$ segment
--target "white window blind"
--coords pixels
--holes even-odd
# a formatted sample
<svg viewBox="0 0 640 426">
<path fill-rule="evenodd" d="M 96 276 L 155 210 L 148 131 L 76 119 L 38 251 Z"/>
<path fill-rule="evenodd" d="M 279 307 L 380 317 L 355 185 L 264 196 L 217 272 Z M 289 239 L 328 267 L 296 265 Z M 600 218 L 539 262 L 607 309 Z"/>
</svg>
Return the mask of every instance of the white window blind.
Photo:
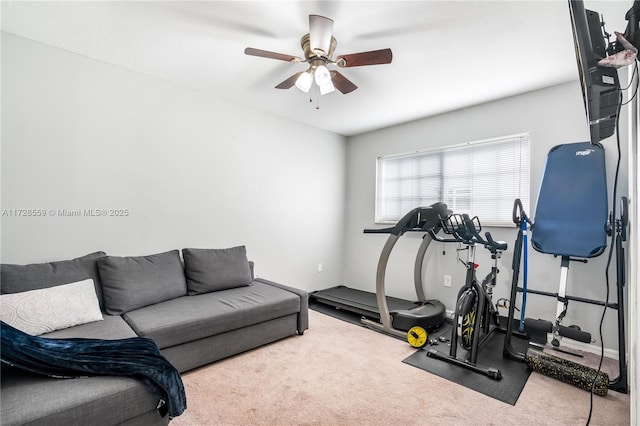
<svg viewBox="0 0 640 426">
<path fill-rule="evenodd" d="M 434 150 L 378 158 L 376 196 L 376 223 L 394 223 L 412 209 L 419 206 L 427 206 L 437 202 L 443 202 L 456 213 L 466 213 L 472 216 L 478 216 L 483 225 L 504 226 L 513 225 L 512 218 L 513 201 L 518 197 L 522 201 L 525 211 L 529 211 L 529 134 L 524 134 L 471 143 Z"/>
</svg>

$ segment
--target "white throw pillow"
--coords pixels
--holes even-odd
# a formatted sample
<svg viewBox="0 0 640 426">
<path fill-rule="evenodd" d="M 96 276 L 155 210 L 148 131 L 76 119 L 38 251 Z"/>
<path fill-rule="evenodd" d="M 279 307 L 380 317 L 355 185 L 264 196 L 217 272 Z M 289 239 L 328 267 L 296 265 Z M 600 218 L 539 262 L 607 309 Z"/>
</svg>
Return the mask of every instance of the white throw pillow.
<svg viewBox="0 0 640 426">
<path fill-rule="evenodd" d="M 9 294 L 0 294 L 0 320 L 30 335 L 38 335 L 81 324 L 103 320 L 93 280 L 89 279 L 82 281 L 41 289 Z"/>
</svg>

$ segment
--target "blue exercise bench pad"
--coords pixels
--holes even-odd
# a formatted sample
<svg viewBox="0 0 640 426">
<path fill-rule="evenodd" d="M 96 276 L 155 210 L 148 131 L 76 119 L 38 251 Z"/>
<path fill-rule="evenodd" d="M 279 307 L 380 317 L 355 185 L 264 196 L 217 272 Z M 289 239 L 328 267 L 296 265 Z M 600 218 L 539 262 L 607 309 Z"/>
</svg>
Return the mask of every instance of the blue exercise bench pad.
<svg viewBox="0 0 640 426">
<path fill-rule="evenodd" d="M 531 240 L 533 248 L 541 252 L 554 255 L 587 258 L 600 255 L 607 246 L 608 200 L 604 150 L 603 146 L 587 142 L 558 145 L 549 151 L 536 208 Z"/>
</svg>

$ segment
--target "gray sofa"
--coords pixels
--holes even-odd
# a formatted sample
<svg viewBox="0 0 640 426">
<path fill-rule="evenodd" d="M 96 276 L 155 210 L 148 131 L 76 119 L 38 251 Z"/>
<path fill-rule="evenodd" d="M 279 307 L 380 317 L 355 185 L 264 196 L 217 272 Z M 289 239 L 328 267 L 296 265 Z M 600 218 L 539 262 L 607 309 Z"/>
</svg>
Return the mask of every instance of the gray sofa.
<svg viewBox="0 0 640 426">
<path fill-rule="evenodd" d="M 106 256 L 102 251 L 76 259 L 42 264 L 22 265 L 2 265 L 0 269 L 0 311 L 5 322 L 25 304 L 21 297 L 42 296 L 41 292 L 51 292 L 44 295 L 47 300 L 56 300 L 58 290 L 65 289 L 69 283 L 92 281 L 101 320 L 88 322 L 75 312 L 69 316 L 71 323 L 86 322 L 52 331 L 50 324 L 32 324 L 40 320 L 26 319 L 26 327 L 48 327 L 41 337 L 118 339 L 139 336 L 153 338 L 164 356 L 182 373 L 235 354 L 297 334 L 301 335 L 308 327 L 308 301 L 306 292 L 270 281 L 254 277 L 252 263 L 248 262 L 244 246 L 227 249 L 183 249 L 182 258 L 177 250 L 149 256 L 129 257 Z M 38 376 L 3 364 L 1 378 L 0 423 L 5 426 L 18 424 L 41 425 L 144 425 L 167 424 L 169 419 L 156 413 L 158 402 L 141 382 L 135 378 L 103 376 L 74 379 L 58 379 Z M 63 296 L 73 305 L 73 297 Z M 31 300 L 30 306 L 40 306 Z M 29 315 L 33 309 L 23 309 Z"/>
</svg>

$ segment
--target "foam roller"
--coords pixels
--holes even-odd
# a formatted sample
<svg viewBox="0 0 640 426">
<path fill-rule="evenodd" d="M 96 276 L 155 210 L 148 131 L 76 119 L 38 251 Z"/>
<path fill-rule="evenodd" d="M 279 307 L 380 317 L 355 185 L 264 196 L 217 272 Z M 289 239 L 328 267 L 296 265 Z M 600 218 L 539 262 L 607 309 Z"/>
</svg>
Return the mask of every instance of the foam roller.
<svg viewBox="0 0 640 426">
<path fill-rule="evenodd" d="M 528 349 L 525 357 L 525 361 L 530 368 L 535 371 L 573 385 L 588 391 L 591 391 L 595 376 L 595 384 L 592 388 L 595 395 L 606 396 L 608 390 L 609 378 L 607 374 L 603 372 L 597 372 L 597 370 L 586 366 L 533 349 Z"/>
</svg>

